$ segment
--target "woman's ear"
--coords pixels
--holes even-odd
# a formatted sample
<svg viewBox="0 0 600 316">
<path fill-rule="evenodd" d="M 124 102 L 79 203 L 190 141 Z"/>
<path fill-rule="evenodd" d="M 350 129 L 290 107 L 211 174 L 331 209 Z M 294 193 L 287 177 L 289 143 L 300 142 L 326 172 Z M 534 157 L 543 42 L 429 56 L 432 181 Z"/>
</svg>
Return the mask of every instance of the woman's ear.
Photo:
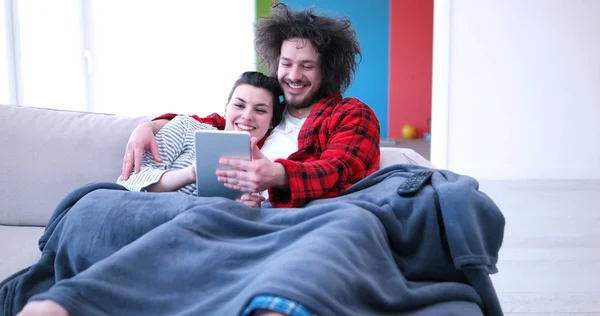
<svg viewBox="0 0 600 316">
<path fill-rule="evenodd" d="M 226 119 L 227 115 L 227 105 L 229 104 L 225 104 L 224 111 L 224 116 Z"/>
</svg>

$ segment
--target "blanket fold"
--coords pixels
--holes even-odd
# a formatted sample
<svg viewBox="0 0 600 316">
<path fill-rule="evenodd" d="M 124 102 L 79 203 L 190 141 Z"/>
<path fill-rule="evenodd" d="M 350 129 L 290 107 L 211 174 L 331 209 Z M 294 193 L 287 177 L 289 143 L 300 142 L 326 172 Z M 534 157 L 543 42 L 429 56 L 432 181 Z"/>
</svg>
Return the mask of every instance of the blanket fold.
<svg viewBox="0 0 600 316">
<path fill-rule="evenodd" d="M 1 315 L 15 315 L 28 300 L 52 299 L 76 315 L 239 315 L 254 296 L 265 294 L 284 297 L 301 303 L 319 315 L 427 315 L 436 311 L 453 312 L 459 315 L 502 314 L 488 273 L 496 273 L 497 255 L 502 242 L 504 218 L 492 200 L 479 190 L 475 179 L 436 169 L 430 183 L 411 198 L 398 196 L 396 189 L 404 180 L 423 167 L 396 164 L 381 170 L 357 183 L 340 197 L 314 201 L 305 207 L 296 209 L 250 208 L 240 203 L 220 198 L 202 198 L 176 193 L 150 193 L 128 192 L 113 184 L 93 184 L 70 193 L 56 210 L 40 241 L 41 259 L 26 271 L 4 282 L 0 289 Z"/>
</svg>

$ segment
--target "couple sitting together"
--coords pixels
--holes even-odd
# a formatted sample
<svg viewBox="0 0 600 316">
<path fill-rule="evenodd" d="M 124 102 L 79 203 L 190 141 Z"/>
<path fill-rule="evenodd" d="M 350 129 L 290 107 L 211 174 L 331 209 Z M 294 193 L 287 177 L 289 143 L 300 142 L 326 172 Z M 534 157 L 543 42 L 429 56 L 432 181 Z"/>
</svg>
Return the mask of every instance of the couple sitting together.
<svg viewBox="0 0 600 316">
<path fill-rule="evenodd" d="M 196 194 L 196 181 L 194 131 L 200 129 L 217 129 L 212 124 L 202 123 L 189 116 L 178 115 L 167 123 L 157 132 L 155 139 L 158 153 L 155 159 L 152 154 L 156 154 L 156 148 L 152 153 L 144 151 L 143 158 L 139 171 L 132 174 L 126 173 L 116 181 L 131 191 L 165 192 L 178 191 L 188 194 Z M 281 89 L 276 79 L 264 75 L 258 72 L 245 72 L 235 83 L 230 93 L 225 110 L 225 116 L 219 119 L 225 121 L 224 130 L 249 132 L 251 136 L 251 153 L 254 160 L 264 159 L 265 153 L 261 154 L 258 143 L 266 137 L 269 131 L 281 121 L 282 115 L 282 109 L 279 99 Z M 259 193 L 246 193 L 238 200 L 252 207 L 260 207 L 261 203 L 265 198 Z M 276 156 L 275 148 L 281 151 L 284 147 L 271 145 L 270 161 L 280 157 L 287 157 L 291 153 L 282 153 L 282 156 Z M 224 160 L 224 163 L 240 164 L 242 160 L 238 161 Z M 286 112 L 286 117 L 291 115 Z"/>
<path fill-rule="evenodd" d="M 281 3 L 273 8 L 272 15 L 259 21 L 256 26 L 255 48 L 273 77 L 269 77 L 257 72 L 246 72 L 235 82 L 228 98 L 224 117 L 216 114 L 204 117 L 167 114 L 139 126 L 132 132 L 123 161 L 123 173 L 116 182 L 131 191 L 195 193 L 196 174 L 195 169 L 194 131 L 198 129 L 210 129 L 246 131 L 251 134 L 251 161 L 236 159 L 221 159 L 221 165 L 237 168 L 217 170 L 218 180 L 228 188 L 245 192 L 238 202 L 257 208 L 267 199 L 273 207 L 301 207 L 314 200 L 335 197 L 341 194 L 352 185 L 379 169 L 379 148 L 380 134 L 378 118 L 367 105 L 355 98 L 342 98 L 341 94 L 350 84 L 357 66 L 356 56 L 361 54 L 356 35 L 349 20 L 318 15 L 313 10 L 293 11 Z M 243 315 L 314 315 L 315 311 L 310 311 L 300 303 L 272 295 L 258 295 L 244 309 Z M 68 315 L 75 312 L 66 305 L 51 300 L 37 297 L 29 301 L 18 315 Z M 279 101 L 282 94 L 285 102 Z"/>
</svg>

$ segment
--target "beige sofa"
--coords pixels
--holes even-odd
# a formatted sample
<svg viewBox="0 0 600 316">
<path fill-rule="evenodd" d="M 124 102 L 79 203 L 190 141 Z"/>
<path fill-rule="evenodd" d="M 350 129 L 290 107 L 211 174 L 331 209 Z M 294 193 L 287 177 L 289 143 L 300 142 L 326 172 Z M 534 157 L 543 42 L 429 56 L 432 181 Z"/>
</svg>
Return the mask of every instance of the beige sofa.
<svg viewBox="0 0 600 316">
<path fill-rule="evenodd" d="M 35 262 L 40 256 L 37 243 L 51 214 L 62 198 L 70 191 L 90 182 L 115 181 L 121 171 L 121 163 L 126 143 L 131 132 L 139 123 L 150 119 L 150 117 L 122 117 L 113 115 L 0 105 L 0 182 L 0 281 Z M 381 167 L 399 163 L 410 163 L 433 167 L 428 161 L 411 149 L 406 149 L 382 147 Z"/>
</svg>

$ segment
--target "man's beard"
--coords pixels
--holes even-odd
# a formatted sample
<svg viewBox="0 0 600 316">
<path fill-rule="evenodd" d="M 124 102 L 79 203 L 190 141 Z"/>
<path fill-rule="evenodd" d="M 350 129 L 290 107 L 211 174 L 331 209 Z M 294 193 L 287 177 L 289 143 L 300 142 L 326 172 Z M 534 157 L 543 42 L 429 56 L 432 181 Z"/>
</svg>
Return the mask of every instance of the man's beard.
<svg viewBox="0 0 600 316">
<path fill-rule="evenodd" d="M 293 100 L 291 100 L 286 97 L 285 100 L 286 105 L 290 108 L 297 109 L 303 109 L 308 108 L 315 104 L 321 97 L 322 93 L 319 93 L 319 91 L 316 91 L 299 101 Z"/>
</svg>

